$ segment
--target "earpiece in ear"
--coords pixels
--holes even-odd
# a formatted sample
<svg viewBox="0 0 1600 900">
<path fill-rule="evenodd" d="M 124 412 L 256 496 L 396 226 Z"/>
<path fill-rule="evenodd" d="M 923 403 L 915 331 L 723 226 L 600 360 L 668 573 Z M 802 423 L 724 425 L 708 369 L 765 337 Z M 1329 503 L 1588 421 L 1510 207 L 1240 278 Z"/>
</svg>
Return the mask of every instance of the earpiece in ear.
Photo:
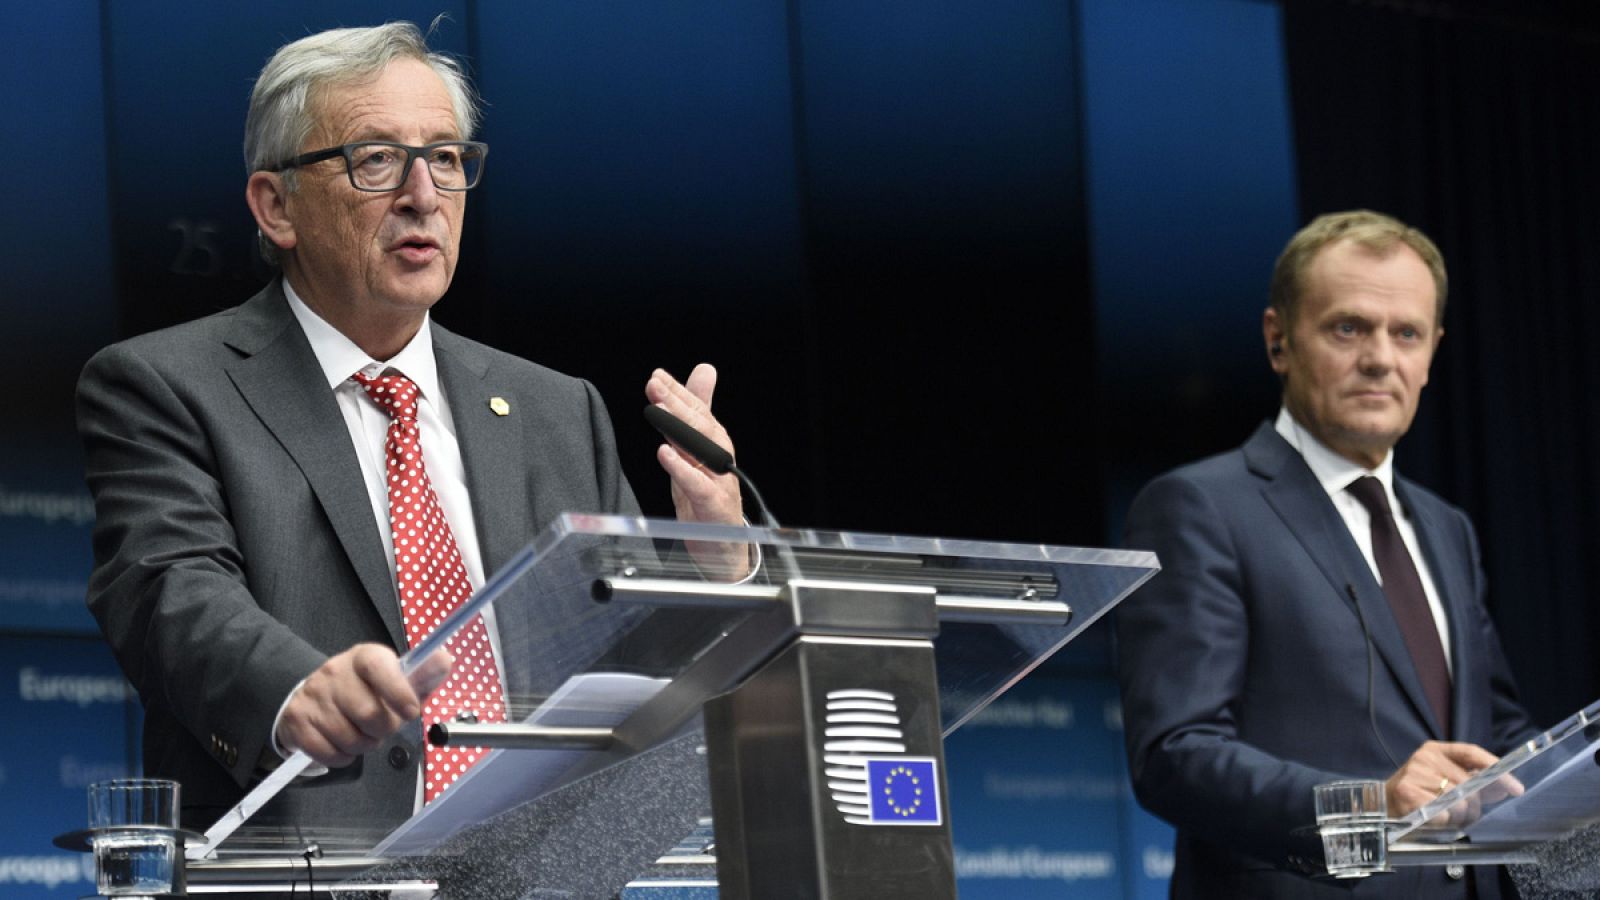
<svg viewBox="0 0 1600 900">
<path fill-rule="evenodd" d="M 1274 356 L 1280 355 L 1283 351 L 1283 347 L 1281 343 L 1274 343 L 1269 346 L 1269 353 Z"/>
</svg>

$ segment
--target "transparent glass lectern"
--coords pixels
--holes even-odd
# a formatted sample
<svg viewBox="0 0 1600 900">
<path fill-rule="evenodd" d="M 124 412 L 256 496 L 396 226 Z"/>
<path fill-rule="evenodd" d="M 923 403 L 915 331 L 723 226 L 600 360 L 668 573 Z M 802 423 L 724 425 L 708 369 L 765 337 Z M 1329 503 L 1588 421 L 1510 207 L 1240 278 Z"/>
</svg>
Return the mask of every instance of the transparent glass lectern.
<svg viewBox="0 0 1600 900">
<path fill-rule="evenodd" d="M 1520 892 L 1527 900 L 1576 892 L 1589 896 L 1600 890 L 1600 702 L 1596 702 L 1506 755 L 1495 764 L 1394 823 L 1389 832 L 1389 865 L 1442 864 L 1510 864 Z"/>
<path fill-rule="evenodd" d="M 555 521 L 442 626 L 438 639 L 481 611 L 491 626 L 508 709 L 504 725 L 466 715 L 432 730 L 438 744 L 495 747 L 438 800 L 404 822 L 335 815 L 287 826 L 282 815 L 297 794 L 340 789 L 341 773 L 292 779 L 293 760 L 186 850 L 189 893 L 338 884 L 366 892 L 435 887 L 447 898 L 610 896 L 713 814 L 722 897 L 762 896 L 764 878 L 835 880 L 827 896 L 954 896 L 941 741 L 1149 578 L 1159 568 L 1152 553 L 801 530 L 699 525 L 649 519 L 568 514 Z M 893 861 L 909 853 L 931 863 L 899 871 Z"/>
</svg>

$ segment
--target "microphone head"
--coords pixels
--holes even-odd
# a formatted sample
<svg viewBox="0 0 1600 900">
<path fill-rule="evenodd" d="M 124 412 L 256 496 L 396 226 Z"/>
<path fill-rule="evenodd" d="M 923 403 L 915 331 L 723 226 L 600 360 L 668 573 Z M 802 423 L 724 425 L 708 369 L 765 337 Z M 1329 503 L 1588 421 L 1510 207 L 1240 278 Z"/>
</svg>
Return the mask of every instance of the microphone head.
<svg viewBox="0 0 1600 900">
<path fill-rule="evenodd" d="M 727 451 L 696 430 L 661 407 L 652 404 L 644 407 L 644 416 L 647 422 L 673 444 L 716 474 L 726 474 L 732 470 L 734 463 L 732 455 Z"/>
</svg>

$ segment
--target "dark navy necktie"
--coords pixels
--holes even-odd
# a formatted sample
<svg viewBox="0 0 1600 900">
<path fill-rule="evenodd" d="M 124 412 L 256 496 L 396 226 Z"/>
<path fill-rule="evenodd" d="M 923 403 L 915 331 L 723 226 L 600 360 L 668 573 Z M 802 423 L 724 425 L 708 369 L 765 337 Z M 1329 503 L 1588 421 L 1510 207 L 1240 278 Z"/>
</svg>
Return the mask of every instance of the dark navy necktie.
<svg viewBox="0 0 1600 900">
<path fill-rule="evenodd" d="M 1346 488 L 1370 513 L 1372 548 L 1384 591 L 1417 671 L 1426 697 L 1435 714 L 1444 737 L 1449 738 L 1451 726 L 1451 681 L 1438 628 L 1431 611 L 1417 568 L 1400 534 L 1382 483 L 1374 476 L 1362 476 Z"/>
</svg>

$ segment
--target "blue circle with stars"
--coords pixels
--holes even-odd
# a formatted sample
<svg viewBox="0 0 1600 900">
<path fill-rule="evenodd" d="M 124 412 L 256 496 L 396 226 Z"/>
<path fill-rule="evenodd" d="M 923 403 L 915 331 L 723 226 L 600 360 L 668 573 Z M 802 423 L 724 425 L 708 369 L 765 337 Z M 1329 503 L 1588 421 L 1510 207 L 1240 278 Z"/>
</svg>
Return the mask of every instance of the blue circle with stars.
<svg viewBox="0 0 1600 900">
<path fill-rule="evenodd" d="M 896 765 L 884 776 L 882 788 L 891 812 L 902 817 L 910 817 L 916 814 L 922 805 L 925 787 L 921 778 L 905 765 Z"/>
</svg>

